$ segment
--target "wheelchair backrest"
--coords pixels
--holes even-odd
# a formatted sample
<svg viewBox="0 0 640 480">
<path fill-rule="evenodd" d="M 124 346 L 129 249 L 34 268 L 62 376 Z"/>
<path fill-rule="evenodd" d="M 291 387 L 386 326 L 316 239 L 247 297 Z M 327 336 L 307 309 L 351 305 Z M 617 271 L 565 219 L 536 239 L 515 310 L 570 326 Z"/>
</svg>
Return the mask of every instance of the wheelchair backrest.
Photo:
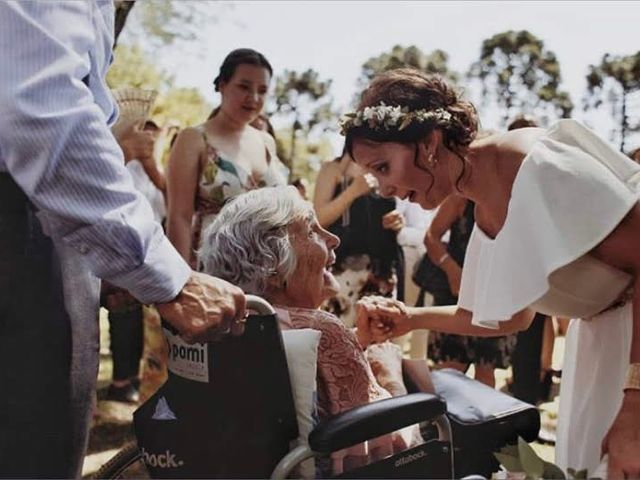
<svg viewBox="0 0 640 480">
<path fill-rule="evenodd" d="M 134 413 L 134 429 L 146 464 L 153 478 L 267 478 L 280 458 L 288 452 L 290 443 L 298 434 L 295 411 L 282 339 L 275 315 L 252 315 L 247 320 L 245 333 L 238 337 L 229 337 L 217 342 L 190 345 L 181 340 L 170 326 L 163 324 L 169 345 L 169 376 L 167 382 L 144 404 Z"/>
</svg>

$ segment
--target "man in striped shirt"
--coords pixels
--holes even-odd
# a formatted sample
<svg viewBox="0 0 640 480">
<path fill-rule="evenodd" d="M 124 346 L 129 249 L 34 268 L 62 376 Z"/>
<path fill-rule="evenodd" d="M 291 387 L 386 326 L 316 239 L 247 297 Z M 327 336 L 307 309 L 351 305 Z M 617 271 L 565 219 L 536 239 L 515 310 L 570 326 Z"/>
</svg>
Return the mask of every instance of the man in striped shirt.
<svg viewBox="0 0 640 480">
<path fill-rule="evenodd" d="M 98 366 L 98 277 L 130 291 L 141 303 L 155 304 L 163 317 L 175 326 L 187 341 L 212 339 L 220 331 L 241 334 L 245 305 L 242 291 L 224 281 L 191 271 L 163 234 L 146 200 L 136 191 L 123 163 L 122 153 L 108 128 L 118 115 L 104 79 L 112 57 L 114 11 L 111 0 L 43 2 L 0 1 L 0 209 L 0 477 L 74 477 L 80 475 Z"/>
</svg>

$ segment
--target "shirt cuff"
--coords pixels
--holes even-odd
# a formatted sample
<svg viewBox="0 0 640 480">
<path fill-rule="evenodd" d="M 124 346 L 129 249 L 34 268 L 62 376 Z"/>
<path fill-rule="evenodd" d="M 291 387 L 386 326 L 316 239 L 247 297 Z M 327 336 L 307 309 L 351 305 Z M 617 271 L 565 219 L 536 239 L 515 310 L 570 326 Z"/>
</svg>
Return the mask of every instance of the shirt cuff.
<svg viewBox="0 0 640 480">
<path fill-rule="evenodd" d="M 174 299 L 181 291 L 192 273 L 191 269 L 164 235 L 161 240 L 148 250 L 143 264 L 133 270 L 105 279 L 109 282 L 127 289 L 135 297 L 144 304 L 165 303 Z"/>
</svg>

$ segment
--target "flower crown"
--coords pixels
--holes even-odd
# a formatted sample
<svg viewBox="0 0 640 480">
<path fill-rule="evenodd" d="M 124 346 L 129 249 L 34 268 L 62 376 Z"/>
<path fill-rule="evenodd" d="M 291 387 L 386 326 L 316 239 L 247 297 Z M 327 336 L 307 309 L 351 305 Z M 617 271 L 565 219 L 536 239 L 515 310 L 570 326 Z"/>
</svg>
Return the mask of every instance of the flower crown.
<svg viewBox="0 0 640 480">
<path fill-rule="evenodd" d="M 343 115 L 340 120 L 341 134 L 344 135 L 351 129 L 365 125 L 371 129 L 380 130 L 386 130 L 395 129 L 401 131 L 408 127 L 411 123 L 416 122 L 422 123 L 431 122 L 441 126 L 447 126 L 451 121 L 452 117 L 451 113 L 442 108 L 431 110 L 422 109 L 418 110 L 410 111 L 408 107 L 392 106 L 385 105 L 383 101 L 377 106 L 370 106 L 360 110 Z"/>
</svg>

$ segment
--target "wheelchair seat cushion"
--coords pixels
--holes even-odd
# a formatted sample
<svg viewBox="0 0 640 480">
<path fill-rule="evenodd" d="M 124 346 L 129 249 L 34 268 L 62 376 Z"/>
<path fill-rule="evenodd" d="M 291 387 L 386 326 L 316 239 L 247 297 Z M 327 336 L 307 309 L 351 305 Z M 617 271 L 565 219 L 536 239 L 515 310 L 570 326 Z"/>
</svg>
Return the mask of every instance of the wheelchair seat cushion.
<svg viewBox="0 0 640 480">
<path fill-rule="evenodd" d="M 540 426 L 540 416 L 538 410 L 533 406 L 496 390 L 470 378 L 458 371 L 449 368 L 432 372 L 432 380 L 438 395 L 447 402 L 447 415 L 452 425 L 453 437 L 455 446 L 480 446 L 484 449 L 493 449 L 502 447 L 506 443 L 512 443 L 520 437 L 527 441 L 536 440 Z"/>
</svg>

